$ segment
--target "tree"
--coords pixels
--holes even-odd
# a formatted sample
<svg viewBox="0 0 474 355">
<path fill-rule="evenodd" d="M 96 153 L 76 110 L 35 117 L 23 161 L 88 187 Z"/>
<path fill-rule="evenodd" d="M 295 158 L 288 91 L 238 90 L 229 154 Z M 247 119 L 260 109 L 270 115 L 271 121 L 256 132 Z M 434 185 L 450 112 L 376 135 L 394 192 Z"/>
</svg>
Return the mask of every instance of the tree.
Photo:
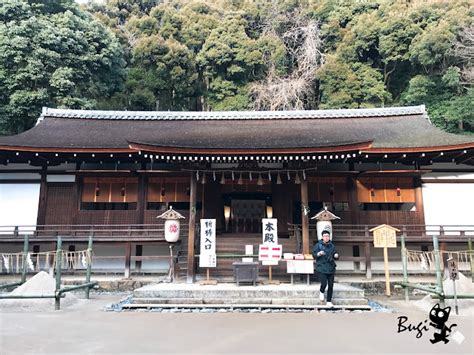
<svg viewBox="0 0 474 355">
<path fill-rule="evenodd" d="M 244 92 L 243 88 L 249 82 L 262 76 L 265 65 L 264 58 L 264 53 L 266 49 L 261 47 L 262 41 L 256 40 L 249 37 L 246 32 L 247 21 L 238 14 L 230 14 L 216 28 L 212 30 L 201 50 L 196 57 L 197 64 L 202 72 L 205 82 L 205 94 L 208 101 L 208 105 L 212 108 L 225 98 L 230 98 L 237 95 L 239 91 Z M 233 102 L 234 109 L 247 109 L 249 104 L 249 97 L 245 101 L 241 96 L 238 100 Z M 234 106 L 236 102 L 240 102 L 242 106 L 238 107 Z"/>
<path fill-rule="evenodd" d="M 141 106 L 139 102 L 133 102 L 133 107 L 155 110 L 175 110 L 188 109 L 189 102 L 186 99 L 193 96 L 196 89 L 196 85 L 197 75 L 193 59 L 192 52 L 185 46 L 173 39 L 164 40 L 161 36 L 155 35 L 141 38 L 133 51 L 132 66 L 133 64 L 131 79 L 135 81 L 137 85 L 130 85 L 130 80 L 126 81 L 130 88 L 142 92 L 146 90 L 154 95 L 155 99 L 154 105 L 150 105 L 149 98 Z"/>
<path fill-rule="evenodd" d="M 114 35 L 96 21 L 88 14 L 81 11 L 72 1 L 41 2 L 11 1 L 0 3 L 0 129 L 5 133 L 17 133 L 32 127 L 43 106 L 82 108 L 93 108 L 98 97 L 109 96 L 120 89 L 124 76 L 124 62 L 122 58 L 122 51 Z"/>
</svg>

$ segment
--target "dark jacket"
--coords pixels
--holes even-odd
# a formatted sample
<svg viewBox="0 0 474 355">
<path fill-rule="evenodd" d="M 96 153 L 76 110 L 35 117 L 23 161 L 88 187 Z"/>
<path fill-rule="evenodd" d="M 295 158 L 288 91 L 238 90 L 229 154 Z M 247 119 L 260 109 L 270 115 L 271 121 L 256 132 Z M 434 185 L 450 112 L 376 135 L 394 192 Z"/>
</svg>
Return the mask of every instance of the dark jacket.
<svg viewBox="0 0 474 355">
<path fill-rule="evenodd" d="M 336 249 L 333 243 L 330 240 L 327 244 L 322 241 L 324 240 L 319 240 L 319 242 L 314 246 L 313 251 L 313 256 L 316 260 L 316 271 L 320 273 L 331 274 L 335 273 L 336 269 L 336 264 L 334 258 L 334 254 L 337 253 Z M 326 255 L 317 256 L 319 251 L 324 251 Z"/>
</svg>

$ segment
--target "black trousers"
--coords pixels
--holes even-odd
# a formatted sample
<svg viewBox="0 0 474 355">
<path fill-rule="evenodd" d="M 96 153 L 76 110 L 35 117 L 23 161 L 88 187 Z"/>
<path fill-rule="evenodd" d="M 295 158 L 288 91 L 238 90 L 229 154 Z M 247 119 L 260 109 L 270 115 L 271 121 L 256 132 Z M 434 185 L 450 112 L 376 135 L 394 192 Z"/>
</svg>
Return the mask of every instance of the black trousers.
<svg viewBox="0 0 474 355">
<path fill-rule="evenodd" d="M 320 290 L 320 292 L 324 293 L 327 285 L 328 285 L 327 300 L 327 302 L 331 302 L 332 298 L 334 281 L 335 273 L 331 274 L 319 273 L 321 285 Z"/>
</svg>

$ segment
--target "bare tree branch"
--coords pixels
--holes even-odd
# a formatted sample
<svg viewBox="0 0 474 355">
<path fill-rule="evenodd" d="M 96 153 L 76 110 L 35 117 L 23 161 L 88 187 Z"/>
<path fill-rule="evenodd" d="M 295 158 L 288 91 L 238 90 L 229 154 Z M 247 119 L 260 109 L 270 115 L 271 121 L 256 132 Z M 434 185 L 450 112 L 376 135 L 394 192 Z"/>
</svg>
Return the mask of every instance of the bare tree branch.
<svg viewBox="0 0 474 355">
<path fill-rule="evenodd" d="M 454 45 L 454 54 L 463 60 L 463 68 L 461 73 L 461 77 L 463 81 L 463 84 L 472 85 L 474 82 L 474 25 L 464 28 L 459 34 L 459 36 Z"/>
<path fill-rule="evenodd" d="M 319 25 L 316 21 L 309 20 L 298 13 L 292 15 L 291 22 L 295 25 L 287 31 L 279 36 L 285 45 L 288 55 L 294 64 L 294 68 L 290 74 L 285 77 L 279 76 L 275 68 L 275 64 L 271 63 L 267 76 L 265 79 L 254 84 L 251 89 L 254 98 L 253 107 L 256 110 L 297 110 L 304 109 L 305 105 L 305 99 L 309 96 L 313 94 L 313 87 L 316 71 L 324 64 L 324 55 L 321 50 L 322 46 L 322 41 L 320 36 Z M 269 26 L 266 31 L 278 36 L 277 32 L 273 27 Z"/>
</svg>

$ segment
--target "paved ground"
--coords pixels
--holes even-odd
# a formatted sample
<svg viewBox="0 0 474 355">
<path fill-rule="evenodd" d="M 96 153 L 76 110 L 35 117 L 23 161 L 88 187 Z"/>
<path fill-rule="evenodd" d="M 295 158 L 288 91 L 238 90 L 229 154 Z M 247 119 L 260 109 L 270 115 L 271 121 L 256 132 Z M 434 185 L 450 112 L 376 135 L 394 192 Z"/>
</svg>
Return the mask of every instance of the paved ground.
<svg viewBox="0 0 474 355">
<path fill-rule="evenodd" d="M 284 353 L 379 354 L 383 353 L 410 354 L 473 354 L 474 318 L 471 314 L 451 315 L 447 324 L 458 323 L 456 329 L 466 337 L 460 345 L 452 339 L 448 344 L 431 344 L 429 339 L 433 337 L 433 328 L 429 327 L 420 338 L 416 338 L 416 331 L 397 333 L 398 316 L 406 316 L 414 326 L 428 318 L 428 314 L 414 307 L 412 303 L 380 297 L 376 300 L 396 308 L 396 313 L 267 313 L 216 313 L 212 314 L 196 313 L 116 312 L 102 312 L 104 305 L 120 300 L 121 295 L 93 295 L 92 300 L 80 302 L 71 308 L 62 310 L 30 313 L 16 311 L 12 309 L 0 313 L 0 354 L 84 353 L 95 354 L 183 353 L 206 354 L 275 354 Z"/>
</svg>

